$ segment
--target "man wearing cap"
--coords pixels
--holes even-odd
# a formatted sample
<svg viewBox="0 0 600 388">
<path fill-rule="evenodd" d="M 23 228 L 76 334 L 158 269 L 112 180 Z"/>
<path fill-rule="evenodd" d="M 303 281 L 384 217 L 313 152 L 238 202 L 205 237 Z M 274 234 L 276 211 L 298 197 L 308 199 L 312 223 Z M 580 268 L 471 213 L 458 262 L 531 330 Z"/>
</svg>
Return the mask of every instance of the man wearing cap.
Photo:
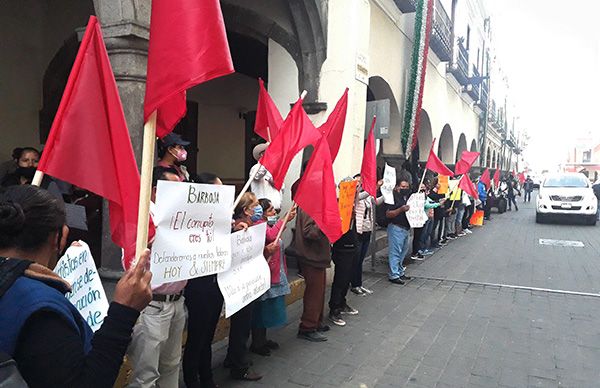
<svg viewBox="0 0 600 388">
<path fill-rule="evenodd" d="M 266 170 L 266 168 L 257 163 L 250 169 L 250 177 L 254 177 L 251 183 L 251 191 L 255 194 L 258 199 L 265 198 L 270 200 L 274 208 L 279 212 L 281 208 L 282 196 L 282 192 L 274 187 L 272 175 Z M 269 143 L 261 143 L 254 147 L 253 154 L 254 159 L 258 162 L 268 147 Z"/>
<path fill-rule="evenodd" d="M 192 144 L 188 141 L 183 140 L 181 136 L 175 133 L 171 133 L 162 138 L 159 148 L 159 157 L 160 159 L 157 164 L 161 167 L 173 168 L 177 171 L 180 181 L 189 181 L 189 174 L 186 167 L 182 164 L 187 160 L 187 153 L 185 146 Z"/>
</svg>

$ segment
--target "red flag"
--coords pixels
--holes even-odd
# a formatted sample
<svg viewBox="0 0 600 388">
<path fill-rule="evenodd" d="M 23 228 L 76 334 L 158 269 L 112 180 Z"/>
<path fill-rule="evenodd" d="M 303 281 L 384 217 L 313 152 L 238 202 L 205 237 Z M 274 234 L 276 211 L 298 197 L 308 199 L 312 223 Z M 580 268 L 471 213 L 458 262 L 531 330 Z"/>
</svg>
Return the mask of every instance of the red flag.
<svg viewBox="0 0 600 388">
<path fill-rule="evenodd" d="M 91 16 L 51 129 L 47 143 L 38 166 L 38 170 L 102 196 L 109 201 L 111 236 L 113 241 L 125 250 L 125 266 L 127 269 L 135 254 L 135 246 L 140 185 L 140 177 L 135 160 L 116 84 L 97 19 Z M 155 231 L 151 224 L 150 235 Z"/>
<path fill-rule="evenodd" d="M 490 177 L 490 173 L 488 168 L 486 168 L 486 169 L 482 174 L 480 178 L 480 181 L 484 183 L 487 189 L 489 189 L 491 184 Z"/>
<path fill-rule="evenodd" d="M 319 127 L 319 129 L 327 138 L 331 154 L 332 161 L 334 162 L 339 151 L 346 119 L 348 98 L 348 89 L 347 87 L 344 93 L 337 103 L 334 109 L 330 114 L 326 122 Z"/>
<path fill-rule="evenodd" d="M 521 185 L 525 182 L 526 179 L 524 173 L 522 172 L 518 174 L 518 179 Z"/>
<path fill-rule="evenodd" d="M 342 229 L 341 218 L 338 206 L 331 156 L 327 139 L 324 135 L 317 144 L 304 173 L 301 179 L 294 199 L 301 209 L 311 217 L 327 237 L 331 243 L 336 241 L 342 236 Z"/>
<path fill-rule="evenodd" d="M 254 130 L 254 132 L 270 143 L 277 135 L 283 122 L 283 119 L 278 109 L 265 88 L 263 80 L 259 78 L 259 92 L 257 109 Z"/>
<path fill-rule="evenodd" d="M 464 174 L 461 178 L 458 187 L 460 188 L 469 195 L 474 198 L 478 198 L 478 191 L 477 189 L 471 181 L 468 175 L 469 174 Z"/>
<path fill-rule="evenodd" d="M 260 161 L 260 163 L 273 175 L 273 184 L 277 189 L 281 189 L 287 172 L 292 161 L 296 154 L 311 144 L 315 144 L 321 135 L 309 119 L 302 106 L 302 99 L 299 99 L 295 104 L 282 125 L 279 135 L 271 142 Z"/>
<path fill-rule="evenodd" d="M 374 197 L 376 197 L 377 191 L 377 178 L 376 155 L 374 132 L 374 129 L 376 121 L 376 117 L 374 115 L 372 122 L 371 128 L 368 135 L 367 141 L 365 145 L 362 163 L 361 172 L 362 186 L 365 191 Z"/>
<path fill-rule="evenodd" d="M 435 138 L 431 146 L 430 151 L 426 165 L 424 169 L 430 170 L 436 172 L 441 175 L 450 176 L 454 176 L 454 174 L 439 158 L 434 152 Z"/>
<path fill-rule="evenodd" d="M 463 151 L 460 160 L 456 163 L 455 168 L 454 175 L 461 175 L 467 173 L 480 154 L 479 152 Z"/>
<path fill-rule="evenodd" d="M 196 85 L 234 72 L 222 15 L 219 0 L 153 0 L 152 5 L 145 100 L 144 107 L 144 121 L 148 121 L 150 115 L 157 110 L 157 136 L 162 137 L 171 132 L 186 112 L 186 90 Z"/>
<path fill-rule="evenodd" d="M 497 185 L 500 181 L 500 168 L 496 169 L 493 179 L 494 180 L 494 184 Z"/>
</svg>

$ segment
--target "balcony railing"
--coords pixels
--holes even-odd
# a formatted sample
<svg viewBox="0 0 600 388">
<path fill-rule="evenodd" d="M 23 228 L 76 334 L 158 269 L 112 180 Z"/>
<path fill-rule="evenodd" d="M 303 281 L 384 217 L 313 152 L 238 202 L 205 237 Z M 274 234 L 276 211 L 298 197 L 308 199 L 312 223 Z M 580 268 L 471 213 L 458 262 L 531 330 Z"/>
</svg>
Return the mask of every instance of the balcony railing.
<svg viewBox="0 0 600 388">
<path fill-rule="evenodd" d="M 462 39 L 459 39 L 457 46 L 457 54 L 455 62 L 450 67 L 450 72 L 456 79 L 461 85 L 465 86 L 469 84 L 468 67 L 468 50 L 464 46 Z"/>
<path fill-rule="evenodd" d="M 478 102 L 480 97 L 480 91 L 481 81 L 477 81 L 473 83 L 471 83 L 465 87 L 465 92 L 476 102 Z M 474 80 L 480 79 L 480 74 L 476 67 L 474 65 L 472 68 L 472 72 L 473 76 L 472 79 L 476 79 Z M 470 77 L 469 82 L 471 82 L 471 78 Z"/>
<path fill-rule="evenodd" d="M 493 125 L 495 124 L 496 119 L 497 115 L 496 108 L 496 104 L 494 100 L 491 100 L 489 104 L 488 113 L 488 122 Z M 489 96 L 489 85 L 486 84 L 486 90 Z"/>
<path fill-rule="evenodd" d="M 403 13 L 411 13 L 416 11 L 416 1 L 414 0 L 394 0 L 395 3 L 399 10 Z"/>
<path fill-rule="evenodd" d="M 431 48 L 442 62 L 446 62 L 451 60 L 451 40 L 452 22 L 442 4 L 440 0 L 436 0 L 434 4 L 433 23 L 430 44 Z"/>
</svg>

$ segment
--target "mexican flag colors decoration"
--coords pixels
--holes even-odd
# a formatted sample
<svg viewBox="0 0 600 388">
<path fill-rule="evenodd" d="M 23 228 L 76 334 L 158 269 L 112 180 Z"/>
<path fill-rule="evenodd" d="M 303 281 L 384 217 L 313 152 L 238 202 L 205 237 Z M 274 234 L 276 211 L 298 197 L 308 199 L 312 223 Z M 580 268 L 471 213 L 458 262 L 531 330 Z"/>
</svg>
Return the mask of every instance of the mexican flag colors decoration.
<svg viewBox="0 0 600 388">
<path fill-rule="evenodd" d="M 402 145 L 408 160 L 417 143 L 418 131 L 420 120 L 420 116 L 424 87 L 430 36 L 431 35 L 434 6 L 434 0 L 416 0 L 416 15 L 415 24 L 414 41 L 409 78 L 406 106 L 402 136 Z"/>
</svg>

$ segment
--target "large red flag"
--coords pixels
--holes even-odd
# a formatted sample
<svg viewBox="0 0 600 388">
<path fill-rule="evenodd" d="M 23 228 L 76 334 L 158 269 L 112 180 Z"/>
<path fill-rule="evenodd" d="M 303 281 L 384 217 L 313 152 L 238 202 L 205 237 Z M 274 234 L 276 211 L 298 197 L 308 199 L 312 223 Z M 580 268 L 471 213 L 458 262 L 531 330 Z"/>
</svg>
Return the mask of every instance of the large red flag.
<svg viewBox="0 0 600 388">
<path fill-rule="evenodd" d="M 484 183 L 487 189 L 489 189 L 491 184 L 490 177 L 490 173 L 488 168 L 486 168 L 484 172 L 482 174 L 480 178 L 480 181 Z"/>
<path fill-rule="evenodd" d="M 295 104 L 282 125 L 279 135 L 273 140 L 266 150 L 260 162 L 273 176 L 273 184 L 277 189 L 281 189 L 286 175 L 293 158 L 308 145 L 316 143 L 321 136 L 308 117 L 302 106 L 302 99 L 299 99 Z"/>
<path fill-rule="evenodd" d="M 500 181 L 500 170 L 498 167 L 495 172 L 493 178 L 495 186 L 496 185 L 498 185 Z"/>
<path fill-rule="evenodd" d="M 338 206 L 332 163 L 329 147 L 326 137 L 325 136 L 318 142 L 299 184 L 294 199 L 298 206 L 312 218 L 332 244 L 342 236 L 342 229 L 341 218 Z"/>
<path fill-rule="evenodd" d="M 478 191 L 477 189 L 471 181 L 468 175 L 469 174 L 464 174 L 461 178 L 458 187 L 468 194 L 472 197 L 474 198 L 478 198 Z"/>
<path fill-rule="evenodd" d="M 334 162 L 339 151 L 339 150 L 343 135 L 347 112 L 348 96 L 348 89 L 347 87 L 344 93 L 337 103 L 335 107 L 328 117 L 327 121 L 318 128 L 327 137 L 332 159 Z"/>
<path fill-rule="evenodd" d="M 283 122 L 283 119 L 278 109 L 265 88 L 263 80 L 259 78 L 259 92 L 257 109 L 254 130 L 254 132 L 270 143 L 277 135 Z"/>
<path fill-rule="evenodd" d="M 434 152 L 435 138 L 431 146 L 428 158 L 425 169 L 430 170 L 436 172 L 441 175 L 448 176 L 454 176 L 454 174 L 439 158 Z"/>
<path fill-rule="evenodd" d="M 467 173 L 480 154 L 479 152 L 463 151 L 460 160 L 456 163 L 455 168 L 454 175 L 461 175 Z"/>
<path fill-rule="evenodd" d="M 38 170 L 102 196 L 109 201 L 111 236 L 113 241 L 125 250 L 124 264 L 127 269 L 135 254 L 135 246 L 140 185 L 140 177 L 136 164 L 116 84 L 97 19 L 91 16 L 87 27 L 55 118 L 41 159 L 38 166 Z M 150 226 L 152 235 L 154 228 Z"/>
<path fill-rule="evenodd" d="M 522 172 L 518 174 L 518 179 L 521 185 L 525 182 L 526 179 L 524 173 Z"/>
<path fill-rule="evenodd" d="M 374 129 L 376 121 L 376 117 L 374 115 L 372 123 L 365 146 L 362 163 L 361 172 L 362 186 L 365 191 L 374 197 L 376 197 L 377 191 L 377 178 L 376 155 L 376 151 L 374 133 Z"/>
<path fill-rule="evenodd" d="M 234 72 L 222 15 L 219 0 L 153 0 L 150 28 L 146 90 L 144 108 L 144 119 L 146 123 L 153 112 L 157 110 L 157 136 L 162 137 L 171 132 L 186 112 L 186 90 L 196 85 Z"/>
</svg>

